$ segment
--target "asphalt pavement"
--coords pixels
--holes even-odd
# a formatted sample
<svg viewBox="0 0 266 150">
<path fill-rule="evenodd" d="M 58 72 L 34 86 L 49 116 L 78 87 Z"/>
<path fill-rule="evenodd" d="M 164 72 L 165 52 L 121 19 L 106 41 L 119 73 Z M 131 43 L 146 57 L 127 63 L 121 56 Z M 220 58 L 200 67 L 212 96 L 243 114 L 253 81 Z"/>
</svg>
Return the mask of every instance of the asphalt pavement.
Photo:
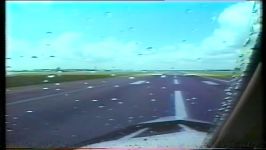
<svg viewBox="0 0 266 150">
<path fill-rule="evenodd" d="M 185 117 L 205 121 L 212 122 L 225 94 L 224 90 L 230 82 L 195 76 L 171 75 L 151 75 L 149 76 L 128 76 L 99 79 L 69 82 L 54 84 L 45 84 L 9 89 L 6 93 L 6 139 L 8 147 L 65 147 L 103 135 L 112 131 L 124 128 L 131 125 L 160 118 L 160 117 L 173 116 Z"/>
</svg>

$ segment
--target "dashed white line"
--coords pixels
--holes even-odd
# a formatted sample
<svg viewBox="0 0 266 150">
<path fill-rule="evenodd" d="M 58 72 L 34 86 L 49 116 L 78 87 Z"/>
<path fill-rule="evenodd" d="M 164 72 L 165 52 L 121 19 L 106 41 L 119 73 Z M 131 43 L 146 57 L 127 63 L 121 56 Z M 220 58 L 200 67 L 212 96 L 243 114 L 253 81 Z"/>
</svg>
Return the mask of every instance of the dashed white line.
<svg viewBox="0 0 266 150">
<path fill-rule="evenodd" d="M 187 114 L 186 109 L 184 103 L 183 97 L 182 96 L 181 91 L 176 91 L 174 92 L 175 100 L 175 117 L 178 119 L 182 119 L 187 117 Z"/>
<path fill-rule="evenodd" d="M 174 79 L 174 84 L 179 84 L 178 80 L 176 79 Z"/>
</svg>

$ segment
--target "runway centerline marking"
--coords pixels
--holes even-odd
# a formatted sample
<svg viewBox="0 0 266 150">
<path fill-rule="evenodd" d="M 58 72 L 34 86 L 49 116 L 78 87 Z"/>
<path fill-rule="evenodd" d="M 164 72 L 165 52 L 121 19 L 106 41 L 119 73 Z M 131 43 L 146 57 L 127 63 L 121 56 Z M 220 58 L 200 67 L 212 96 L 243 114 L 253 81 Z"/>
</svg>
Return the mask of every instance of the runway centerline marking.
<svg viewBox="0 0 266 150">
<path fill-rule="evenodd" d="M 174 84 L 179 84 L 178 80 L 176 79 L 172 80 L 174 81 Z"/>
<path fill-rule="evenodd" d="M 202 81 L 203 83 L 211 85 L 220 85 L 218 83 L 210 81 Z"/>
<path fill-rule="evenodd" d="M 181 92 L 182 91 L 176 91 L 174 92 L 175 104 L 175 116 L 178 120 L 179 119 L 187 118 L 187 114 L 183 98 Z"/>
</svg>

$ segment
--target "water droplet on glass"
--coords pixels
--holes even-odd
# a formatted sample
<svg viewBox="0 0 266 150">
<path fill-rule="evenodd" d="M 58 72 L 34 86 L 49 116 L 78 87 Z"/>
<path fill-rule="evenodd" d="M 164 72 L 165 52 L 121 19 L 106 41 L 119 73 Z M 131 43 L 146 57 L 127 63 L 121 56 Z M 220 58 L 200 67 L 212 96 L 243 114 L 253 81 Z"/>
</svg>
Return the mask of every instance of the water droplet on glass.
<svg viewBox="0 0 266 150">
<path fill-rule="evenodd" d="M 208 111 L 212 111 L 212 109 L 208 109 Z"/>
<path fill-rule="evenodd" d="M 117 98 L 113 98 L 110 100 L 114 101 L 119 100 Z"/>
<path fill-rule="evenodd" d="M 26 111 L 28 113 L 34 112 L 30 110 Z"/>
<path fill-rule="evenodd" d="M 232 95 L 232 92 L 226 92 L 227 95 Z"/>
<path fill-rule="evenodd" d="M 46 77 L 50 78 L 54 78 L 56 76 L 54 75 L 49 75 Z"/>
<path fill-rule="evenodd" d="M 119 85 L 115 85 L 114 87 L 119 87 Z"/>
<path fill-rule="evenodd" d="M 96 102 L 99 100 L 96 99 L 94 99 L 90 101 Z"/>
<path fill-rule="evenodd" d="M 185 13 L 191 13 L 193 11 L 191 9 L 187 9 L 186 8 Z"/>
<path fill-rule="evenodd" d="M 47 83 L 49 81 L 47 80 L 43 80 L 43 82 Z"/>
<path fill-rule="evenodd" d="M 123 104 L 123 102 L 118 102 L 118 104 Z"/>
<path fill-rule="evenodd" d="M 89 87 L 86 87 L 90 89 L 94 87 L 92 86 L 88 86 Z"/>
<path fill-rule="evenodd" d="M 153 102 L 157 100 L 155 99 L 151 99 L 152 100 L 149 100 Z"/>
<path fill-rule="evenodd" d="M 50 89 L 45 87 L 41 89 L 45 90 Z"/>
<path fill-rule="evenodd" d="M 14 130 L 7 129 L 7 132 L 12 132 Z"/>
<path fill-rule="evenodd" d="M 37 56 L 33 56 L 30 58 L 39 58 Z"/>
<path fill-rule="evenodd" d="M 59 83 L 55 83 L 56 86 L 57 84 L 57 86 L 61 84 Z"/>
<path fill-rule="evenodd" d="M 81 101 L 77 99 L 74 101 L 78 102 Z"/>
<path fill-rule="evenodd" d="M 161 75 L 161 78 L 165 78 L 167 76 L 165 75 Z"/>
<path fill-rule="evenodd" d="M 190 99 L 195 100 L 198 98 L 194 97 Z"/>
<path fill-rule="evenodd" d="M 86 85 L 89 83 L 85 82 L 83 83 Z"/>
<path fill-rule="evenodd" d="M 129 77 L 129 79 L 135 79 L 135 77 Z"/>
<path fill-rule="evenodd" d="M 97 107 L 99 108 L 104 108 L 105 106 L 104 105 L 100 105 L 100 106 Z"/>
<path fill-rule="evenodd" d="M 147 47 L 148 48 L 145 48 L 149 50 L 153 48 L 151 47 Z"/>
<path fill-rule="evenodd" d="M 60 90 L 62 90 L 58 88 L 54 90 L 58 91 Z"/>
</svg>

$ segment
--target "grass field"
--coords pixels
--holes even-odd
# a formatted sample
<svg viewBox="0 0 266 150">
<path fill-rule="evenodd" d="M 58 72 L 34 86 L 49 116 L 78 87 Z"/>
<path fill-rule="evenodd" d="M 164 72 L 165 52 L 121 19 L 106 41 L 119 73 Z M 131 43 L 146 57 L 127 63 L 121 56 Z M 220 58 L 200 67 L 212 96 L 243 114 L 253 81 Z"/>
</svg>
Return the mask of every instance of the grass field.
<svg viewBox="0 0 266 150">
<path fill-rule="evenodd" d="M 222 79 L 231 79 L 233 75 L 238 76 L 240 76 L 240 73 L 235 74 L 234 75 L 232 71 L 187 71 L 183 73 L 190 74 L 194 74 L 198 76 L 207 77 Z"/>
</svg>

